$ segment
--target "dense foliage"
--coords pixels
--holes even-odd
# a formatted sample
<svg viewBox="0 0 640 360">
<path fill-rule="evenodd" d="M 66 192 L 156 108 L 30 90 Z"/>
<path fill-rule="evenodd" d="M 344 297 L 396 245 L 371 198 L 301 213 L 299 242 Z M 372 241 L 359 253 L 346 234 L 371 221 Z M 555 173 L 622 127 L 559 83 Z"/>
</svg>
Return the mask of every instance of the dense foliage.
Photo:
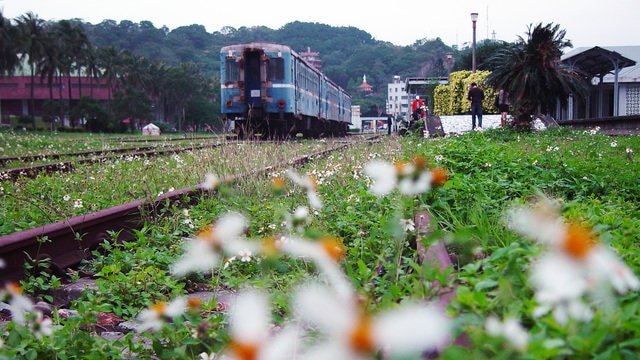
<svg viewBox="0 0 640 360">
<path fill-rule="evenodd" d="M 106 80 L 120 88 L 114 95 L 114 106 L 108 110 L 117 118 L 147 116 L 151 107 L 161 110 L 163 122 L 173 122 L 179 130 L 187 127 L 198 128 L 207 123 L 218 129 L 222 124 L 218 115 L 211 116 L 218 108 L 219 51 L 221 47 L 236 43 L 263 41 L 286 44 L 298 52 L 310 50 L 319 52 L 323 71 L 334 81 L 353 95 L 353 105 L 360 105 L 362 116 L 378 116 L 385 111 L 387 85 L 394 75 L 399 75 L 401 79 L 414 76 L 427 77 L 446 77 L 451 72 L 467 70 L 471 67 L 471 52 L 469 47 L 461 49 L 443 43 L 440 39 L 419 39 L 411 46 L 400 46 L 376 40 L 368 33 L 354 27 L 335 27 L 317 23 L 291 22 L 276 30 L 262 26 L 233 28 L 227 27 L 209 34 L 202 25 L 195 24 L 170 30 L 165 27 L 157 28 L 149 21 L 139 22 L 106 20 L 98 24 L 84 23 L 77 20 L 65 20 L 49 24 L 30 12 L 15 20 L 16 26 L 0 14 L 0 36 L 7 38 L 17 30 L 18 39 L 32 39 L 14 44 L 2 44 L 3 66 L 10 68 L 15 62 L 14 50 L 28 53 L 31 59 L 42 59 L 31 63 L 34 76 L 51 77 L 57 71 L 65 75 L 79 69 Z M 496 55 L 524 49 L 534 56 L 546 52 L 554 60 L 570 42 L 563 39 L 564 33 L 548 26 L 530 33 L 528 43 L 510 44 L 499 41 L 483 40 L 478 43 L 476 54 L 478 69 L 491 72 L 505 62 L 487 61 Z M 367 95 L 359 93 L 358 88 L 365 75 L 375 91 Z M 50 46 L 49 33 L 59 34 L 62 46 Z M 116 124 L 106 123 L 100 130 L 116 130 Z M 537 82 L 540 89 L 549 88 L 545 82 Z M 531 88 L 528 82 L 518 82 L 519 86 Z M 548 92 L 545 97 L 554 98 L 556 92 Z M 49 48 L 57 51 L 49 58 Z M 505 81 L 489 83 L 498 86 Z M 448 53 L 453 59 L 447 63 Z M 131 104 L 144 104 L 135 108 Z M 61 54 L 75 54 L 66 57 Z"/>
<path fill-rule="evenodd" d="M 232 212 L 240 212 L 248 219 L 246 235 L 233 241 L 256 244 L 283 237 L 314 239 L 340 239 L 345 248 L 344 257 L 338 265 L 357 294 L 361 310 L 375 320 L 416 301 L 426 303 L 455 288 L 446 309 L 453 337 L 463 334 L 464 342 L 438 348 L 441 359 L 532 359 L 633 358 L 640 348 L 638 319 L 638 250 L 635 244 L 640 229 L 637 180 L 639 143 L 637 136 L 608 137 L 596 131 L 558 130 L 519 134 L 504 128 L 436 139 L 388 136 L 377 142 L 360 143 L 312 161 L 295 172 L 315 179 L 314 193 L 323 204 L 299 219 L 297 209 L 311 202 L 308 188 L 288 182 L 276 193 L 273 186 L 286 169 L 275 169 L 266 177 L 244 177 L 223 186 L 186 211 L 176 208 L 147 223 L 129 243 L 104 242 L 105 253 L 96 251 L 86 270 L 96 273 L 96 291 L 86 291 L 81 299 L 72 303 L 73 316 L 46 318 L 24 305 L 24 318 L 9 323 L 0 339 L 0 358 L 79 358 L 102 359 L 135 356 L 164 359 L 216 358 L 227 351 L 236 351 L 238 328 L 260 331 L 259 352 L 272 345 L 297 316 L 292 299 L 301 287 L 323 277 L 325 269 L 311 258 L 280 257 L 276 259 L 254 252 L 228 253 L 206 271 L 179 278 L 170 272 L 178 259 L 197 262 L 185 245 L 197 242 L 201 229 Z M 597 277 L 589 278 L 588 293 L 567 294 L 561 286 L 553 311 L 539 311 L 542 305 L 557 298 L 539 295 L 540 286 L 563 284 L 575 291 L 589 262 L 578 258 L 558 263 L 555 272 L 547 273 L 543 284 L 533 282 L 533 274 L 554 251 L 546 248 L 544 241 L 560 240 L 562 233 L 554 230 L 566 222 L 591 230 L 585 251 L 608 251 L 609 263 L 597 263 Z M 384 195 L 373 192 L 372 176 L 366 168 L 376 160 L 392 169 L 427 162 L 431 168 L 446 168 L 449 177 L 443 186 L 409 196 L 400 187 Z M 226 290 L 238 290 L 239 297 L 247 287 L 269 291 L 269 313 L 262 318 L 250 311 L 240 324 Z M 415 249 L 418 241 L 426 245 L 441 238 L 458 258 L 453 267 L 440 271 L 420 259 Z M 506 220 L 508 211 L 542 195 L 559 203 L 561 215 L 549 212 L 521 219 L 519 230 Z M 418 334 L 443 332 L 442 322 L 417 325 L 418 317 L 405 322 L 385 321 L 388 337 L 413 339 Z M 111 341 L 88 330 L 107 313 L 132 321 L 138 331 L 120 335 Z M 219 300 L 205 301 L 198 310 L 168 312 L 178 299 L 194 289 L 213 289 Z M 26 295 L 45 295 L 61 281 L 45 272 L 27 277 L 21 284 Z M 338 308 L 326 307 L 335 303 L 319 302 L 310 315 L 331 321 L 350 304 L 342 300 Z M 339 328 L 325 334 L 320 326 L 303 343 L 321 342 L 325 335 L 343 337 L 340 345 L 351 340 Z M 426 210 L 433 216 L 431 233 L 426 233 L 410 220 Z M 24 300 L 14 286 L 0 292 L 13 301 L 14 310 Z M 619 276 L 630 269 L 629 285 L 603 282 L 610 275 Z M 379 359 L 384 355 L 373 351 L 339 359 Z M 421 354 L 390 354 L 388 359 L 422 359 Z M 220 165 L 205 161 L 200 173 L 219 170 Z M 533 240 L 517 231 L 528 228 L 535 233 Z M 164 167 L 168 171 L 182 172 L 178 167 Z M 576 284 L 562 282 L 573 275 Z M 387 173 L 377 173 L 375 184 Z M 422 178 L 405 177 L 410 182 Z"/>
<path fill-rule="evenodd" d="M 411 46 L 403 47 L 375 40 L 366 32 L 353 27 L 335 27 L 317 23 L 291 22 L 278 29 L 270 29 L 265 27 L 239 28 L 227 27 L 209 34 L 202 25 L 193 25 L 176 28 L 170 31 L 166 28 L 157 29 L 149 22 L 134 23 L 130 21 L 115 22 L 111 19 L 96 25 L 85 24 L 90 40 L 97 46 L 111 46 L 132 51 L 151 59 L 174 65 L 184 62 L 197 63 L 205 73 L 214 76 L 219 72 L 219 48 L 230 44 L 261 41 L 286 44 L 299 53 L 309 49 L 318 52 L 322 62 L 322 71 L 338 84 L 349 91 L 354 97 L 354 103 L 361 105 L 364 113 L 375 110 L 376 105 L 384 109 L 387 85 L 394 75 L 400 75 L 403 79 L 410 76 L 447 76 L 446 53 L 451 51 L 458 59 L 469 50 L 459 51 L 445 44 L 439 39 L 420 40 Z M 367 78 L 367 82 L 374 86 L 374 94 L 364 98 L 358 93 L 357 88 L 362 82 L 364 74 Z"/>
</svg>

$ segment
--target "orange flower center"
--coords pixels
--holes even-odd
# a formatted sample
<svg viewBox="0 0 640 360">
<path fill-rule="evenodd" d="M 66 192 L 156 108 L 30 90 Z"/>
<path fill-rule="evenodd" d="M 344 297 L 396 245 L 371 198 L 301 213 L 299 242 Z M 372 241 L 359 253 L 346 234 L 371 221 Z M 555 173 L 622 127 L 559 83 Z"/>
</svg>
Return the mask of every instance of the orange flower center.
<svg viewBox="0 0 640 360">
<path fill-rule="evenodd" d="M 407 162 L 403 160 L 399 160 L 401 161 L 397 161 L 394 165 L 398 174 L 403 174 L 403 170 L 408 166 L 408 162 Z"/>
<path fill-rule="evenodd" d="M 335 261 L 339 261 L 346 255 L 346 251 L 345 247 L 339 239 L 335 237 L 330 236 L 320 239 L 320 243 L 326 253 Z"/>
<path fill-rule="evenodd" d="M 311 190 L 316 191 L 317 189 L 317 182 L 314 177 L 310 176 L 309 175 L 309 179 L 311 186 Z"/>
<path fill-rule="evenodd" d="M 15 294 L 20 295 L 22 294 L 22 287 L 21 287 L 16 283 L 12 282 L 8 284 L 7 285 L 7 289 L 11 292 Z"/>
<path fill-rule="evenodd" d="M 267 236 L 269 237 L 264 237 L 262 240 L 262 252 L 268 257 L 273 257 L 277 256 L 280 252 L 279 244 L 278 241 L 278 237 L 274 236 Z"/>
<path fill-rule="evenodd" d="M 215 234 L 215 225 L 211 224 L 199 230 L 196 235 L 198 239 L 202 240 L 211 245 L 214 251 L 219 251 L 221 248 L 219 241 Z"/>
<path fill-rule="evenodd" d="M 254 344 L 250 344 L 232 341 L 230 345 L 230 350 L 238 359 L 243 360 L 252 360 L 257 359 L 259 350 L 258 346 Z"/>
<path fill-rule="evenodd" d="M 165 311 L 167 306 L 166 302 L 159 302 L 150 306 L 150 309 L 154 311 L 156 313 L 160 315 L 164 314 Z"/>
<path fill-rule="evenodd" d="M 569 255 L 579 260 L 584 259 L 595 245 L 596 240 L 591 232 L 587 229 L 577 224 L 569 224 L 566 238 L 564 239 L 563 248 Z"/>
<path fill-rule="evenodd" d="M 213 225 L 209 225 L 207 226 L 202 228 L 197 231 L 196 235 L 197 237 L 208 241 L 211 239 L 212 242 L 214 237 L 213 233 L 214 227 Z"/>
<path fill-rule="evenodd" d="M 441 167 L 437 167 L 432 170 L 433 177 L 432 182 L 433 186 L 443 186 L 446 182 L 448 179 L 448 175 L 447 170 Z"/>
<path fill-rule="evenodd" d="M 187 301 L 187 305 L 189 309 L 197 309 L 201 307 L 203 303 L 202 300 L 199 299 L 195 297 L 189 297 Z"/>
<path fill-rule="evenodd" d="M 425 157 L 419 156 L 415 156 L 417 157 L 414 157 L 413 161 L 417 171 L 419 172 L 427 167 L 428 163 L 427 159 Z"/>
<path fill-rule="evenodd" d="M 359 320 L 357 324 L 352 331 L 350 341 L 351 345 L 356 352 L 365 354 L 373 352 L 375 348 L 372 335 L 372 326 L 370 318 L 366 316 L 362 316 Z"/>
<path fill-rule="evenodd" d="M 277 177 L 273 179 L 271 185 L 272 189 L 277 192 L 283 192 L 286 187 L 286 183 L 283 177 Z"/>
</svg>

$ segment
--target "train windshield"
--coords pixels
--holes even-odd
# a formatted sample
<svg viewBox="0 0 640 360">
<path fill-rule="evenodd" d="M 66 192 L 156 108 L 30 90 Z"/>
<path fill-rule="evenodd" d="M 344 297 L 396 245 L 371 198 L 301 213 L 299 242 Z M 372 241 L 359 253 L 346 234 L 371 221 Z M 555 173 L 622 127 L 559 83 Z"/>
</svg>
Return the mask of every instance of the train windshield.
<svg viewBox="0 0 640 360">
<path fill-rule="evenodd" d="M 267 78 L 270 81 L 279 81 L 284 80 L 285 73 L 284 70 L 284 58 L 270 58 L 269 61 L 268 71 Z"/>
<path fill-rule="evenodd" d="M 233 58 L 227 58 L 225 62 L 225 76 L 227 80 L 228 81 L 232 82 L 239 81 L 240 79 L 240 63 L 235 60 L 237 59 Z"/>
</svg>

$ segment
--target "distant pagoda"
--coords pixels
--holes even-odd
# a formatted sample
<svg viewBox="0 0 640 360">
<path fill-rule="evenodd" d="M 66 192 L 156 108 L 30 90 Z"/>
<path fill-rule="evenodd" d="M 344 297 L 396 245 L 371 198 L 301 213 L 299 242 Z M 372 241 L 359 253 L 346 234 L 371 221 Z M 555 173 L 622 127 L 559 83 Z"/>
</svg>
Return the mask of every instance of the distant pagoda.
<svg viewBox="0 0 640 360">
<path fill-rule="evenodd" d="M 306 52 L 300 52 L 299 55 L 306 61 L 310 64 L 317 69 L 321 69 L 322 65 L 322 61 L 319 57 L 319 53 L 317 52 L 312 52 L 308 46 Z"/>
<path fill-rule="evenodd" d="M 363 80 L 362 84 L 358 87 L 358 91 L 366 95 L 368 95 L 372 93 L 373 91 L 373 86 L 367 83 L 366 76 L 367 75 L 363 75 Z"/>
</svg>

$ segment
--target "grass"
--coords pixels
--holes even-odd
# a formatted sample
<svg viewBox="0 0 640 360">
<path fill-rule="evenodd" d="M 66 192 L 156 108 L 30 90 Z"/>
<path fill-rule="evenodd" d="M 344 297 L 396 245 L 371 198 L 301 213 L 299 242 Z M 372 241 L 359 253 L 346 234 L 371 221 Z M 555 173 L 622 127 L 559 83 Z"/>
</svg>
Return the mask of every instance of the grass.
<svg viewBox="0 0 640 360">
<path fill-rule="evenodd" d="M 439 139 L 385 137 L 380 142 L 357 144 L 331 156 L 319 158 L 295 171 L 314 176 L 323 204 L 302 226 L 292 228 L 290 215 L 300 206 L 309 204 L 303 188 L 289 184 L 283 193 L 273 193 L 272 180 L 283 175 L 285 169 L 275 169 L 265 177 L 244 178 L 223 187 L 186 212 L 179 209 L 169 213 L 161 223 L 150 224 L 137 234 L 137 241 L 125 244 L 104 244 L 109 252 L 97 253 L 87 268 L 99 274 L 98 291 L 90 293 L 74 305 L 81 315 L 67 320 L 55 318 L 55 334 L 40 340 L 24 328 L 10 324 L 0 354 L 10 357 L 42 357 L 55 352 L 64 358 L 77 356 L 87 349 L 99 349 L 84 357 L 98 359 L 118 357 L 118 348 L 146 357 L 193 359 L 201 353 L 218 353 L 224 350 L 231 337 L 225 312 L 214 311 L 215 304 L 207 304 L 199 313 L 187 313 L 155 332 L 125 335 L 114 343 L 78 330 L 91 324 L 97 311 L 112 312 L 132 321 L 139 312 L 159 301 L 168 301 L 191 288 L 204 286 L 214 289 L 241 289 L 249 286 L 267 290 L 272 302 L 272 321 L 284 327 L 292 314 L 290 298 L 300 283 L 310 282 L 319 272 L 314 262 L 291 258 L 268 259 L 253 254 L 250 261 L 228 260 L 206 272 L 179 279 L 170 275 L 171 267 L 182 255 L 184 239 L 232 210 L 243 213 L 249 220 L 247 238 L 254 240 L 267 239 L 285 233 L 316 240 L 328 236 L 339 238 L 347 250 L 341 267 L 371 315 L 396 307 L 410 299 L 428 300 L 437 298 L 437 286 L 458 289 L 446 312 L 453 320 L 453 334 L 466 333 L 469 346 L 448 346 L 439 357 L 443 359 L 526 359 L 633 358 L 640 350 L 637 290 L 618 296 L 598 298 L 591 321 L 570 320 L 567 324 L 559 324 L 552 315 L 533 316 L 537 302 L 529 274 L 543 252 L 540 245 L 507 228 L 504 213 L 515 204 L 523 204 L 541 194 L 560 201 L 563 218 L 591 227 L 601 243 L 612 249 L 636 274 L 640 273 L 637 244 L 640 228 L 639 190 L 638 185 L 640 138 L 636 136 L 610 137 L 594 132 L 571 131 L 563 129 L 527 134 L 498 129 Z M 409 160 L 421 155 L 434 165 L 445 167 L 450 175 L 446 185 L 410 198 L 395 192 L 382 198 L 371 195 L 363 166 L 374 158 L 388 161 Z M 223 175 L 273 162 L 274 157 L 288 158 L 318 144 L 306 142 L 302 148 L 237 145 L 224 154 L 195 153 L 186 163 L 198 165 L 177 171 L 192 181 L 210 170 Z M 420 262 L 415 252 L 415 241 L 428 242 L 437 238 L 444 239 L 449 250 L 458 254 L 457 272 L 439 272 Z M 485 326 L 489 317 L 518 319 L 529 336 L 526 351 L 513 346 L 508 337 L 492 335 Z M 429 211 L 434 217 L 435 230 L 430 238 L 399 230 L 398 221 L 411 218 L 419 211 Z M 150 196 L 172 184 L 155 172 L 146 171 L 147 178 L 152 182 L 144 196 Z M 31 278 L 22 283 L 26 291 L 38 292 L 37 282 Z M 132 174 L 145 166 L 139 161 L 128 163 Z M 33 196 L 39 192 L 25 184 L 19 191 Z M 149 339 L 151 348 L 133 340 L 134 335 Z M 85 198 L 97 190 L 84 181 L 77 188 L 88 187 Z M 83 175 L 97 174 L 116 164 L 108 164 Z M 163 170 L 176 168 L 176 162 L 154 166 Z M 118 170 L 117 180 L 128 178 Z M 241 158 L 244 165 L 228 163 Z M 249 158 L 260 152 L 265 158 Z M 369 358 L 383 358 L 378 352 Z"/>
<path fill-rule="evenodd" d="M 21 178 L 14 182 L 7 179 L 0 181 L 0 235 L 4 235 L 114 206 L 139 199 L 154 199 L 161 193 L 196 185 L 202 182 L 207 172 L 215 171 L 219 176 L 223 177 L 250 172 L 275 163 L 284 162 L 296 157 L 326 149 L 334 145 L 332 142 L 295 142 L 286 144 L 228 143 L 225 146 L 188 151 L 177 154 L 154 157 L 139 157 L 126 154 L 98 163 L 85 163 L 76 166 L 72 173 L 62 173 L 44 174 L 35 179 Z"/>
</svg>

